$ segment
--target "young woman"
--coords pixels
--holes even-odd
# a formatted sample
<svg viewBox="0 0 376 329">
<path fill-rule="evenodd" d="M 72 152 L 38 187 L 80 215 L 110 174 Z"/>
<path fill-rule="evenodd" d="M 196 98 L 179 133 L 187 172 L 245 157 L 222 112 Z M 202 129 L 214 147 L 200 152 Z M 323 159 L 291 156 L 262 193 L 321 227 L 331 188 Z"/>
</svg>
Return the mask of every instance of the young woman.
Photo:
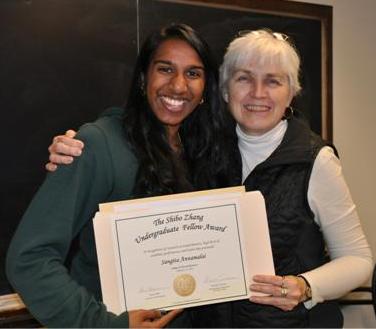
<svg viewBox="0 0 376 329">
<path fill-rule="evenodd" d="M 96 122 L 84 125 L 77 134 L 86 143 L 85 151 L 75 163 L 49 175 L 34 198 L 22 219 L 9 248 L 7 260 L 7 275 L 10 282 L 21 297 L 30 311 L 45 327 L 162 327 L 177 315 L 179 311 L 173 311 L 162 317 L 158 311 L 134 311 L 117 316 L 107 311 L 101 300 L 100 284 L 92 224 L 92 219 L 100 203 L 117 200 L 181 192 L 228 185 L 226 169 L 228 160 L 225 154 L 223 123 L 224 116 L 219 105 L 218 94 L 217 67 L 206 44 L 196 32 L 186 25 L 172 25 L 152 34 L 145 42 L 138 57 L 129 98 L 124 109 L 111 109 Z M 66 266 L 67 254 L 72 254 L 70 266 Z"/>
</svg>

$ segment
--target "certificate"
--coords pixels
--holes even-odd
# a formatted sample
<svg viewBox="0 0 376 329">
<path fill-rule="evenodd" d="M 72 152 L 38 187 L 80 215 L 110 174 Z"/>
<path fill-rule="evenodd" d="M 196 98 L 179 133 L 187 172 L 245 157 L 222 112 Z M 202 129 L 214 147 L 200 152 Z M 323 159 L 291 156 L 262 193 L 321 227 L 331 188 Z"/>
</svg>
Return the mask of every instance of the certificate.
<svg viewBox="0 0 376 329">
<path fill-rule="evenodd" d="M 258 273 L 274 273 L 264 202 L 260 192 L 245 192 L 241 189 L 232 190 L 222 189 L 199 193 L 186 193 L 182 195 L 128 201 L 100 206 L 102 210 L 94 217 L 94 226 L 102 288 L 103 299 L 109 310 L 117 314 L 125 310 L 144 309 L 162 309 L 166 310 L 250 298 L 249 286 L 252 275 Z"/>
</svg>

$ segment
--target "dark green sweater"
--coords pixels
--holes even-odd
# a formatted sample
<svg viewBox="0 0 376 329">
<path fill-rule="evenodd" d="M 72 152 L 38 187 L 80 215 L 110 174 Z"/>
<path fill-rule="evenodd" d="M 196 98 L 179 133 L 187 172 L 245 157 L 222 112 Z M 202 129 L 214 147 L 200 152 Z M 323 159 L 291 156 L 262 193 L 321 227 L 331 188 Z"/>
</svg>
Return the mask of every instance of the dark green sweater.
<svg viewBox="0 0 376 329">
<path fill-rule="evenodd" d="M 10 282 L 21 297 L 33 315 L 44 325 L 50 327 L 128 327 L 128 317 L 127 312 L 117 316 L 107 311 L 101 300 L 100 285 L 92 224 L 92 219 L 100 203 L 129 198 L 132 190 L 137 169 L 137 162 L 127 143 L 123 133 L 121 117 L 122 109 L 111 109 L 107 114 L 93 123 L 84 125 L 80 130 L 77 137 L 85 142 L 85 150 L 81 157 L 77 158 L 72 165 L 59 167 L 57 171 L 49 174 L 32 201 L 22 219 L 9 248 L 7 260 L 7 275 Z M 74 254 L 70 270 L 64 265 L 72 242 L 76 237 L 79 241 L 79 246 Z"/>
</svg>

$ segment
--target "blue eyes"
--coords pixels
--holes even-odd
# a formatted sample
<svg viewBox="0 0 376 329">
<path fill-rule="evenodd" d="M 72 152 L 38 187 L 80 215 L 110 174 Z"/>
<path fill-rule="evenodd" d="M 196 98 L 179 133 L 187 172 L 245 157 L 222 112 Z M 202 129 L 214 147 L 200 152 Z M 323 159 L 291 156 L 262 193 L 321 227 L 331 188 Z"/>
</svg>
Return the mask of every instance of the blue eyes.
<svg viewBox="0 0 376 329">
<path fill-rule="evenodd" d="M 279 80 L 275 79 L 270 79 L 266 82 L 270 85 L 272 85 L 281 86 L 282 84 Z"/>
<path fill-rule="evenodd" d="M 270 87 L 276 86 L 280 86 L 283 84 L 279 79 L 273 78 L 267 78 L 262 82 L 267 86 L 272 86 Z M 235 81 L 239 82 L 250 83 L 254 83 L 255 79 L 250 76 L 245 75 L 241 75 L 236 78 Z"/>
<path fill-rule="evenodd" d="M 240 76 L 235 80 L 240 82 L 244 81 L 248 81 L 250 79 L 246 76 Z"/>
<path fill-rule="evenodd" d="M 280 80 L 276 79 L 269 79 L 269 83 L 272 84 L 274 84 L 280 86 L 282 85 L 282 82 Z"/>
</svg>

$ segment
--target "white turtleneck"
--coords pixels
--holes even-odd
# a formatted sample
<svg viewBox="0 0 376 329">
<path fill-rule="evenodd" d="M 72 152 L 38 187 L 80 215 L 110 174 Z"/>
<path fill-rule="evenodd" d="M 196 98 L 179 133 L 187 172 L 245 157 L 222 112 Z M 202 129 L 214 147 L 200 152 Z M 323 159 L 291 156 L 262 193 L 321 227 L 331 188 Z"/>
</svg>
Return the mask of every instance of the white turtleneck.
<svg viewBox="0 0 376 329">
<path fill-rule="evenodd" d="M 321 228 L 331 260 L 330 262 L 303 274 L 310 284 L 312 289 L 312 300 L 305 303 L 306 308 L 311 308 L 321 301 L 338 298 L 362 284 L 368 279 L 373 267 L 373 263 L 371 251 L 361 227 L 359 218 L 349 190 L 344 178 L 340 161 L 334 154 L 333 149 L 329 147 L 324 147 L 319 152 L 314 163 L 308 187 L 308 199 L 309 205 L 314 215 L 314 220 Z M 278 125 L 268 132 L 259 136 L 247 135 L 237 125 L 238 144 L 242 159 L 242 178 L 243 182 L 258 164 L 266 160 L 278 146 L 281 142 L 287 129 L 288 124 L 286 120 L 282 120 Z"/>
</svg>

